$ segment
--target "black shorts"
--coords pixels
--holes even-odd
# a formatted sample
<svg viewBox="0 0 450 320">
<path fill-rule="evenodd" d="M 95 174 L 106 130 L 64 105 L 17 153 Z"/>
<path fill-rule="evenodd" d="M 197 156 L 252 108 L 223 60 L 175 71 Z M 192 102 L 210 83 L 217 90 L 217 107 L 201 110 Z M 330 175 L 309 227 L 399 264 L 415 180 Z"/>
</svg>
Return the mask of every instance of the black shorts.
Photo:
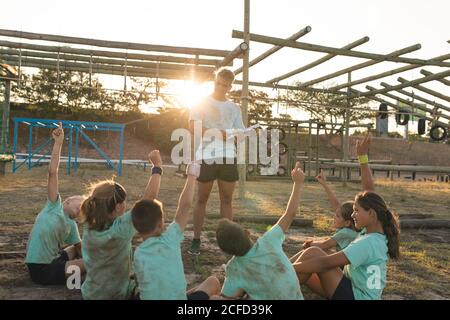
<svg viewBox="0 0 450 320">
<path fill-rule="evenodd" d="M 196 291 L 187 295 L 187 300 L 209 300 L 209 296 L 206 292 L 199 290 L 200 291 Z"/>
<path fill-rule="evenodd" d="M 60 255 L 56 258 L 49 264 L 42 264 L 28 263 L 27 265 L 29 272 L 31 278 L 34 283 L 42 285 L 66 285 L 66 280 L 65 267 L 66 263 L 69 259 L 67 252 L 61 249 Z"/>
<path fill-rule="evenodd" d="M 355 300 L 353 291 L 352 286 L 351 280 L 349 279 L 344 275 L 343 276 L 334 293 L 332 297 L 331 296 L 331 300 Z"/>
<path fill-rule="evenodd" d="M 217 163 L 210 164 L 202 163 L 200 170 L 200 175 L 197 180 L 200 182 L 210 182 L 216 180 L 220 180 L 228 182 L 234 182 L 239 180 L 238 168 L 236 163 L 231 164 L 227 164 L 224 159 L 223 164 L 215 164 Z"/>
</svg>

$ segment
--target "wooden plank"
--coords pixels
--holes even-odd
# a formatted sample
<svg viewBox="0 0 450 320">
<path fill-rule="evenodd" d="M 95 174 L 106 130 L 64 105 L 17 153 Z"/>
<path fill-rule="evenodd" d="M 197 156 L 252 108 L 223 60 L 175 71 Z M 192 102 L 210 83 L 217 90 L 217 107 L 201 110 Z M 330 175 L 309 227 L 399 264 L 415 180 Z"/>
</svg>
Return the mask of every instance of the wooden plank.
<svg viewBox="0 0 450 320">
<path fill-rule="evenodd" d="M 245 42 L 243 42 L 237 46 L 234 50 L 230 52 L 230 54 L 225 57 L 217 66 L 217 68 L 218 68 L 232 64 L 234 59 L 242 57 L 247 50 L 249 49 L 249 45 Z"/>
<path fill-rule="evenodd" d="M 414 85 L 409 85 L 419 90 L 438 98 L 444 100 L 448 102 L 450 102 L 450 97 L 440 93 L 440 92 L 435 91 L 425 87 L 418 84 L 412 84 Z M 399 76 L 398 81 L 404 84 L 410 83 L 410 81 Z M 431 74 L 433 75 L 425 76 L 425 78 L 433 78 L 433 80 L 439 80 L 440 78 L 436 76 L 439 74 Z M 448 75 L 450 75 L 450 71 L 449 70 Z"/>
<path fill-rule="evenodd" d="M 420 73 L 426 76 L 433 75 L 433 73 L 423 69 L 419 71 L 421 72 Z M 442 78 L 443 79 L 436 80 L 448 86 L 450 86 L 450 81 L 446 79 Z"/>
<path fill-rule="evenodd" d="M 279 220 L 281 216 L 265 215 L 234 215 L 233 218 L 234 221 L 243 222 L 259 223 L 262 224 L 273 225 Z M 311 219 L 298 218 L 294 218 L 292 226 L 311 227 L 313 226 L 313 220 Z M 219 215 L 207 215 L 208 218 L 217 219 L 223 218 Z"/>
<path fill-rule="evenodd" d="M 401 229 L 436 229 L 443 228 L 447 229 L 450 228 L 450 220 L 438 219 L 407 219 L 403 220 L 400 220 L 400 225 Z"/>
</svg>

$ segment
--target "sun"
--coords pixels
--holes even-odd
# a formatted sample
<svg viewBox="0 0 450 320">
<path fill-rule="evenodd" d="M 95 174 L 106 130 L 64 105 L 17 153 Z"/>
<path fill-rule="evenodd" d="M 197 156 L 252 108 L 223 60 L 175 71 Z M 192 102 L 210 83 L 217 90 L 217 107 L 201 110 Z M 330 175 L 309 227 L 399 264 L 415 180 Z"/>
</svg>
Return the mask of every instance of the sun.
<svg viewBox="0 0 450 320">
<path fill-rule="evenodd" d="M 210 82 L 198 83 L 189 80 L 179 84 L 175 90 L 176 95 L 182 106 L 186 108 L 191 108 L 203 98 L 211 93 L 213 89 L 213 83 Z"/>
</svg>

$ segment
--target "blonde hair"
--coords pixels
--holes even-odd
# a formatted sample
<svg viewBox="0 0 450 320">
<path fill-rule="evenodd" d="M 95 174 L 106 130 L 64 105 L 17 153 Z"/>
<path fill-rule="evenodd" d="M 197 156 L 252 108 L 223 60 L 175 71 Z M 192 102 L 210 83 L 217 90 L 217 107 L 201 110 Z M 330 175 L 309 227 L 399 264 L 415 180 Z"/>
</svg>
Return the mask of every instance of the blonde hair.
<svg viewBox="0 0 450 320">
<path fill-rule="evenodd" d="M 81 221 L 88 224 L 89 229 L 98 231 L 102 231 L 109 228 L 115 217 L 113 214 L 117 204 L 122 203 L 126 198 L 126 191 L 120 184 L 115 182 L 112 180 L 106 180 L 91 184 L 89 193 L 86 197 L 81 206 Z"/>
</svg>

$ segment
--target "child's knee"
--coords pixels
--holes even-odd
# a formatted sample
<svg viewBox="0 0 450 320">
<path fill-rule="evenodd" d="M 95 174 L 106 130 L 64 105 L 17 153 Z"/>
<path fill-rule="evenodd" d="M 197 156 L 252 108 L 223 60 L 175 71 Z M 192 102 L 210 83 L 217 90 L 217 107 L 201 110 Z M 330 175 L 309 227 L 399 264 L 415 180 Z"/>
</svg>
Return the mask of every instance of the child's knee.
<svg viewBox="0 0 450 320">
<path fill-rule="evenodd" d="M 204 282 L 204 284 L 208 291 L 207 293 L 211 296 L 219 293 L 221 288 L 221 285 L 219 280 L 214 276 L 209 276 Z"/>
</svg>

